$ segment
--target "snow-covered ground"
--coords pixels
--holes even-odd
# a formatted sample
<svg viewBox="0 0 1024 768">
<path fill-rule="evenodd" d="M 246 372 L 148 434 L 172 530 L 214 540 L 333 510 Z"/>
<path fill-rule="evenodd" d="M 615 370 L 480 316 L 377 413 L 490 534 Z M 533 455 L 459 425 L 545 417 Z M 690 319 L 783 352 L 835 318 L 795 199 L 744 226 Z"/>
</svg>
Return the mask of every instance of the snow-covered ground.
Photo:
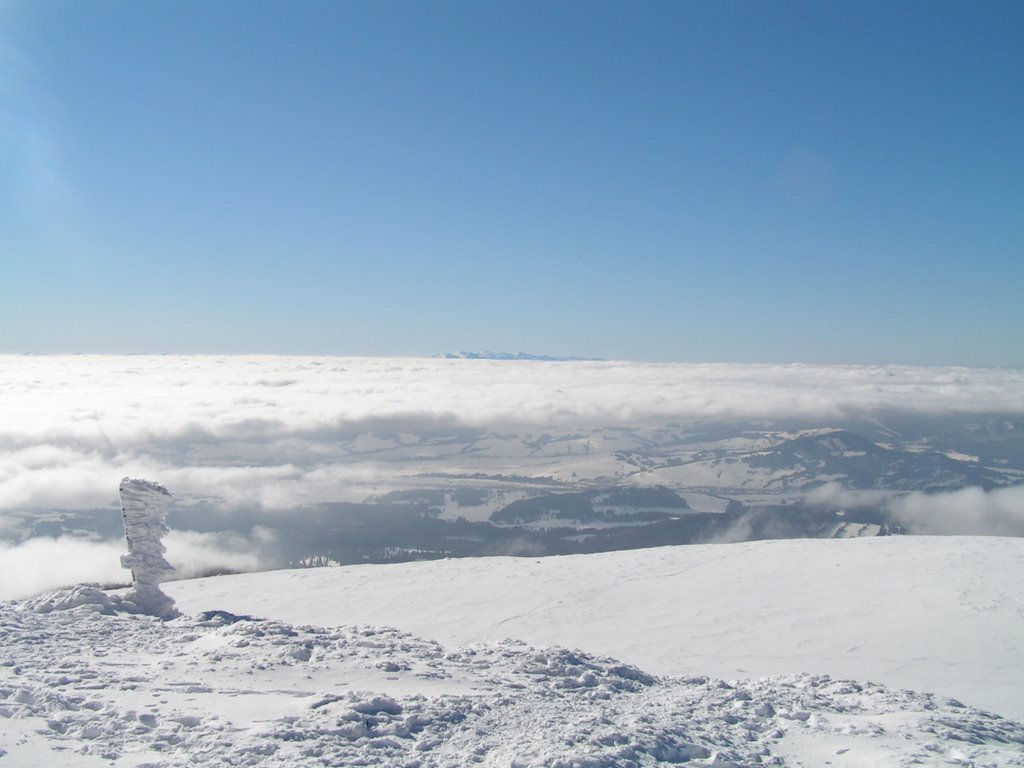
<svg viewBox="0 0 1024 768">
<path fill-rule="evenodd" d="M 862 540 L 809 540 L 666 548 L 544 559 L 493 558 L 284 571 L 165 584 L 184 616 L 169 622 L 116 612 L 119 597 L 88 588 L 0 606 L 0 766 L 270 765 L 514 766 L 787 765 L 791 766 L 1024 765 L 1024 679 L 1024 539 L 893 537 Z"/>
<path fill-rule="evenodd" d="M 515 638 L 537 645 L 561 645 L 614 656 L 656 675 L 709 674 L 726 678 L 807 672 L 873 680 L 896 686 L 933 691 L 1024 720 L 1024 539 L 986 537 L 886 537 L 864 540 L 792 540 L 678 547 L 547 558 L 475 558 L 228 576 L 164 585 L 185 613 L 221 608 L 295 623 L 388 625 L 453 646 Z"/>
</svg>

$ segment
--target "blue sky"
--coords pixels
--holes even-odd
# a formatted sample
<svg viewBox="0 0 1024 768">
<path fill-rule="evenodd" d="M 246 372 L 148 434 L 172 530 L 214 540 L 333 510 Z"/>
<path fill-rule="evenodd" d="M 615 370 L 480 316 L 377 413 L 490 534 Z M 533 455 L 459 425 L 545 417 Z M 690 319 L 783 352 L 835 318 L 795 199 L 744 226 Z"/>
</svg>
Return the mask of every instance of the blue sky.
<svg viewBox="0 0 1024 768">
<path fill-rule="evenodd" d="M 144 2 L 0 1 L 0 352 L 218 352 L 411 355 L 484 348 L 647 360 L 1024 365 L 1024 4 L 1017 2 L 647 2 Z"/>
</svg>

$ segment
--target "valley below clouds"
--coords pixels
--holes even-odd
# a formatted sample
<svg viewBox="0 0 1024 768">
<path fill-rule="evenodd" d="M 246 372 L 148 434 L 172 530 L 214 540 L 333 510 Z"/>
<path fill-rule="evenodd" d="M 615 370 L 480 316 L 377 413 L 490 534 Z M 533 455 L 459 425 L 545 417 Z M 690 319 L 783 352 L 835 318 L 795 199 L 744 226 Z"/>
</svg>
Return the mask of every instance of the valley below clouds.
<svg viewBox="0 0 1024 768">
<path fill-rule="evenodd" d="M 170 557 L 183 576 L 319 562 L 385 561 L 482 554 L 553 554 L 711 541 L 914 533 L 1023 534 L 1021 481 L 1024 476 L 1024 373 L 1018 370 L 892 366 L 673 364 L 619 362 L 248 356 L 0 355 L 0 390 L 6 415 L 0 427 L 0 544 L 3 597 L 19 597 L 73 581 L 112 581 L 118 576 L 108 561 L 122 534 L 115 489 L 122 476 L 154 478 L 172 490 Z M 37 565 L 57 558 L 59 570 Z"/>
</svg>

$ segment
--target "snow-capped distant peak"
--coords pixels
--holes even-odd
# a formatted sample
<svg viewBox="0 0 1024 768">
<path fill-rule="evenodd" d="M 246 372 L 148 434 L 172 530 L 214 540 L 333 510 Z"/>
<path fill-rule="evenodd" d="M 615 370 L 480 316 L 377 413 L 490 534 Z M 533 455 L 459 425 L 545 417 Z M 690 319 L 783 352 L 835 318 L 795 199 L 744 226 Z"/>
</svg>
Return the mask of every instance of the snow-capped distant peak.
<svg viewBox="0 0 1024 768">
<path fill-rule="evenodd" d="M 601 357 L 597 358 L 574 356 L 542 355 L 519 352 L 514 353 L 506 352 L 495 352 L 490 350 L 481 352 L 463 351 L 438 354 L 434 357 L 441 359 L 493 360 L 508 360 L 554 362 L 581 361 L 602 361 Z"/>
</svg>

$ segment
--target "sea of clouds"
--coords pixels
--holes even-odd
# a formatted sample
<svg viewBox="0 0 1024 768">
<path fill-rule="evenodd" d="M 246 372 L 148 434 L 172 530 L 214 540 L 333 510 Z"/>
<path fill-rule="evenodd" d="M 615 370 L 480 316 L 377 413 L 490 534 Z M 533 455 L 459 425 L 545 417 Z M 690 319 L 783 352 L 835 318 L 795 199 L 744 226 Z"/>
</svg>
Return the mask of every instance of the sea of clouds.
<svg viewBox="0 0 1024 768">
<path fill-rule="evenodd" d="M 216 495 L 228 504 L 292 505 L 299 483 L 310 499 L 373 479 L 374 467 L 343 462 L 334 445 L 368 430 L 425 434 L 440 430 L 543 426 L 581 427 L 629 423 L 652 419 L 827 418 L 897 411 L 920 413 L 1024 413 L 1024 374 L 1021 370 L 876 366 L 673 364 L 617 362 L 532 362 L 469 360 L 247 356 L 206 356 L 0 355 L 0 511 L 31 508 L 90 508 L 110 503 L 117 481 L 125 475 L 157 477 L 176 492 Z"/>
<path fill-rule="evenodd" d="M 367 459 L 355 463 L 337 446 L 357 435 L 373 431 L 425 435 L 462 430 L 605 426 L 663 419 L 834 418 L 900 412 L 926 414 L 979 413 L 1024 414 L 1024 374 L 1021 370 L 874 366 L 686 364 L 252 356 L 0 355 L 0 536 L 17 514 L 38 510 L 116 508 L 116 487 L 124 475 L 156 479 L 180 496 L 216 498 L 224 508 L 286 509 L 323 500 L 361 500 L 391 469 Z M 8 545 L 0 551 L 0 583 L 10 583 L 8 573 L 29 556 Z M 256 560 L 240 562 L 238 547 L 221 547 L 223 560 L 241 568 L 260 566 Z M 63 547 L 69 563 L 74 543 L 58 538 L 20 545 Z M 208 540 L 206 562 L 215 562 L 219 544 Z"/>
</svg>

